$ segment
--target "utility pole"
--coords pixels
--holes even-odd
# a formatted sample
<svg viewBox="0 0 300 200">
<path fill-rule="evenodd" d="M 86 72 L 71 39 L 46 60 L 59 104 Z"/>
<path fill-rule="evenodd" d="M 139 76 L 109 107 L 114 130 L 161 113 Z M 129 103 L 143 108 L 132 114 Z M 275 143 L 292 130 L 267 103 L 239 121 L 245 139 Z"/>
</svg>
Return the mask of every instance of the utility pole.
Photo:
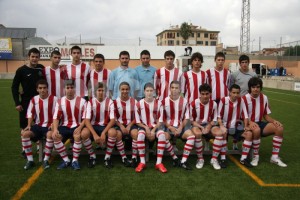
<svg viewBox="0 0 300 200">
<path fill-rule="evenodd" d="M 240 52 L 243 53 L 249 53 L 250 51 L 250 0 L 242 0 L 242 7 L 241 20 L 241 24 L 240 41 Z"/>
</svg>

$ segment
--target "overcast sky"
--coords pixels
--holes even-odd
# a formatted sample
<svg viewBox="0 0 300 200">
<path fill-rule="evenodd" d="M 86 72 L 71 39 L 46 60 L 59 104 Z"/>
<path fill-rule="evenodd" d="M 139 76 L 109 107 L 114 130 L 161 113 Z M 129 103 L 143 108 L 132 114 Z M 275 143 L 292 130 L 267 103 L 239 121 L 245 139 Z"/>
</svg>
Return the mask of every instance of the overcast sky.
<svg viewBox="0 0 300 200">
<path fill-rule="evenodd" d="M 239 46 L 240 40 L 240 28 L 242 0 L 46 0 L 28 0 L 24 1 L 14 0 L 0 0 L 0 23 L 7 27 L 16 27 L 37 28 L 37 32 L 38 36 L 46 38 L 49 42 L 57 42 L 65 37 L 79 39 L 81 35 L 82 42 L 86 39 L 95 39 L 99 41 L 101 36 L 101 42 L 105 43 L 113 39 L 124 40 L 128 39 L 136 41 L 141 37 L 141 44 L 155 43 L 157 34 L 171 25 L 178 25 L 186 21 L 210 30 L 220 31 L 219 40 L 227 46 Z M 262 47 L 274 47 L 280 43 L 280 36 L 283 43 L 300 40 L 300 0 L 251 0 L 251 38 L 250 49 L 258 50 L 260 36 Z"/>
</svg>

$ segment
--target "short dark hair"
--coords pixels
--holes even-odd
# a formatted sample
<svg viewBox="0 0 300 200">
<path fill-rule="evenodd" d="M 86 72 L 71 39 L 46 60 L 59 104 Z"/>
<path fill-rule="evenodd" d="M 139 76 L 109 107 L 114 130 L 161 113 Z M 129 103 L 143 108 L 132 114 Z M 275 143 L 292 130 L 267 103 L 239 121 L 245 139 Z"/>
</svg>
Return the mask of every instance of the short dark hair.
<svg viewBox="0 0 300 200">
<path fill-rule="evenodd" d="M 173 83 L 174 84 L 178 84 L 180 86 L 181 85 L 180 81 L 174 80 L 170 83 L 170 89 Z"/>
<path fill-rule="evenodd" d="M 146 88 L 151 87 L 153 89 L 154 89 L 154 85 L 151 83 L 149 82 L 144 85 L 144 90 L 146 90 Z"/>
<path fill-rule="evenodd" d="M 175 58 L 175 53 L 171 50 L 169 50 L 164 53 L 164 58 L 166 58 L 168 56 L 173 56 L 171 57 Z"/>
<path fill-rule="evenodd" d="M 39 80 L 38 80 L 36 84 L 36 88 L 38 88 L 38 85 L 46 85 L 48 89 L 48 83 L 45 79 L 41 79 Z"/>
<path fill-rule="evenodd" d="M 249 56 L 243 54 L 243 56 L 242 54 L 239 58 L 239 63 L 241 63 L 241 62 L 246 60 L 246 61 L 250 62 Z"/>
<path fill-rule="evenodd" d="M 121 86 L 126 85 L 129 87 L 130 90 L 130 86 L 128 82 L 123 81 L 123 83 L 122 81 L 119 85 L 119 88 L 120 90 Z"/>
<path fill-rule="evenodd" d="M 105 58 L 103 54 L 96 54 L 93 59 L 94 61 L 96 58 L 100 58 L 104 61 L 102 62 L 105 62 Z"/>
<path fill-rule="evenodd" d="M 215 62 L 218 57 L 223 57 L 225 61 L 225 54 L 222 52 L 218 52 L 217 54 L 216 52 L 215 58 Z"/>
<path fill-rule="evenodd" d="M 252 77 L 248 82 L 248 92 L 251 93 L 251 87 L 253 87 L 259 85 L 261 90 L 262 90 L 263 86 L 263 83 L 261 79 L 257 77 Z"/>
<path fill-rule="evenodd" d="M 194 53 L 193 53 L 191 57 L 191 61 L 195 60 L 197 57 L 201 62 L 202 64 L 203 62 L 203 56 L 200 52 L 196 52 Z"/>
<path fill-rule="evenodd" d="M 240 91 L 240 86 L 236 84 L 234 84 L 230 86 L 229 90 L 231 93 L 232 89 L 239 89 Z"/>
<path fill-rule="evenodd" d="M 55 50 L 51 52 L 50 57 L 53 57 L 55 55 L 61 55 L 61 53 L 57 50 Z"/>
<path fill-rule="evenodd" d="M 140 57 L 142 57 L 142 55 L 148 55 L 150 57 L 151 56 L 149 51 L 148 50 L 144 50 L 140 53 Z"/>
<path fill-rule="evenodd" d="M 75 87 L 75 80 L 71 79 L 66 79 L 64 83 L 65 83 L 65 87 L 69 85 L 71 85 Z"/>
<path fill-rule="evenodd" d="M 119 57 L 120 59 L 121 55 L 127 55 L 130 59 L 130 55 L 128 51 L 122 51 L 119 53 Z"/>
<path fill-rule="evenodd" d="M 82 51 L 80 47 L 76 45 L 72 47 L 71 50 L 71 55 L 74 49 L 75 50 L 79 50 L 81 54 L 82 52 Z"/>
<path fill-rule="evenodd" d="M 210 94 L 212 91 L 212 90 L 209 84 L 205 83 L 203 84 L 199 87 L 199 91 L 200 93 L 206 91 L 208 91 Z"/>
<path fill-rule="evenodd" d="M 40 57 L 40 51 L 36 48 L 31 48 L 28 52 L 28 57 L 32 54 L 30 53 L 38 54 Z"/>
<path fill-rule="evenodd" d="M 107 87 L 105 83 L 103 82 L 98 82 L 97 86 L 94 90 L 95 93 L 99 88 L 103 88 L 105 92 L 107 91 Z"/>
</svg>

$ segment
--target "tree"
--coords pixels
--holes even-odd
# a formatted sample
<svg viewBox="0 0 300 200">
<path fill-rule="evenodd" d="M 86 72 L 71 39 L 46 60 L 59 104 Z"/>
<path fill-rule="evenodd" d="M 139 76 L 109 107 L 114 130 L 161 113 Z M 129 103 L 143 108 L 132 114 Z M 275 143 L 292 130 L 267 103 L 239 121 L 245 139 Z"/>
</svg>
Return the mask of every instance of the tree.
<svg viewBox="0 0 300 200">
<path fill-rule="evenodd" d="M 294 46 L 294 47 L 292 46 L 285 50 L 284 55 L 285 56 L 300 56 L 300 46 L 298 45 Z"/>
<path fill-rule="evenodd" d="M 183 39 L 184 39 L 185 43 L 186 44 L 188 43 L 186 42 L 191 34 L 192 34 L 191 26 L 186 22 L 183 22 L 180 27 L 180 34 Z"/>
</svg>

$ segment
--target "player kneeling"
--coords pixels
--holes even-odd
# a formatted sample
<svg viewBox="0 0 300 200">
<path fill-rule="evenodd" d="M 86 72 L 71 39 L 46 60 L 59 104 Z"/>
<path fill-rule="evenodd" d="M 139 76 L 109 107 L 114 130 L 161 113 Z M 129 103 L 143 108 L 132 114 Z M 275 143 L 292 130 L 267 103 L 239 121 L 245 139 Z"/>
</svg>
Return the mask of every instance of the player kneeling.
<svg viewBox="0 0 300 200">
<path fill-rule="evenodd" d="M 46 80 L 39 80 L 36 85 L 36 88 L 39 95 L 34 96 L 30 101 L 27 111 L 28 124 L 26 128 L 22 132 L 22 145 L 25 151 L 26 155 L 28 161 L 24 167 L 25 170 L 32 168 L 35 164 L 33 160 L 32 151 L 32 145 L 31 140 L 35 142 L 46 137 L 45 157 L 43 162 L 44 170 L 50 167 L 48 161 L 50 157 L 53 146 L 53 142 L 49 128 L 53 122 L 52 118 L 54 111 L 55 105 L 57 101 L 57 97 L 53 96 L 54 95 L 49 95 L 48 90 L 48 84 Z M 35 124 L 33 126 L 32 124 L 34 120 Z"/>
<path fill-rule="evenodd" d="M 261 93 L 263 86 L 262 80 L 256 77 L 254 77 L 249 80 L 248 85 L 249 93 L 242 98 L 246 106 L 247 111 L 249 118 L 249 126 L 253 133 L 253 144 L 252 142 L 254 156 L 251 162 L 252 166 L 257 166 L 259 161 L 259 156 L 260 138 L 272 135 L 274 135 L 273 140 L 273 145 L 272 154 L 270 162 L 275 164 L 281 167 L 288 167 L 285 163 L 284 164 L 279 156 L 279 153 L 283 139 L 283 125 L 278 121 L 272 118 L 269 114 L 271 114 L 271 110 L 270 110 L 267 96 Z"/>
</svg>

